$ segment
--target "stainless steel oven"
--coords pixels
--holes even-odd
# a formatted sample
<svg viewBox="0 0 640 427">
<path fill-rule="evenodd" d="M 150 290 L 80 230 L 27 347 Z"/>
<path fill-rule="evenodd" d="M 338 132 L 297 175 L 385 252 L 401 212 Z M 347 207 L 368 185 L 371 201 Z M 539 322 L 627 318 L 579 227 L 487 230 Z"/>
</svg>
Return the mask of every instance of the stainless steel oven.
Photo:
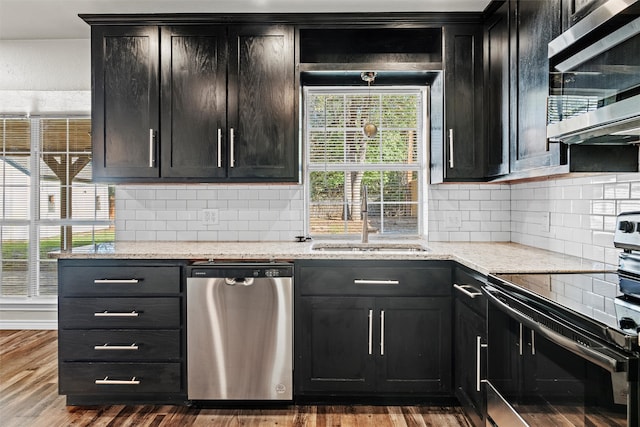
<svg viewBox="0 0 640 427">
<path fill-rule="evenodd" d="M 489 425 L 506 426 L 617 426 L 638 427 L 640 421 L 640 212 L 629 212 L 618 215 L 613 245 L 621 250 L 618 268 L 597 272 L 492 274 L 482 290 L 488 300 L 487 329 L 487 371 L 486 390 Z"/>
<path fill-rule="evenodd" d="M 565 32 L 549 44 L 550 85 L 548 103 L 548 118 L 547 135 L 551 141 L 559 141 L 569 144 L 632 144 L 640 141 L 640 0 L 607 0 Z"/>
<path fill-rule="evenodd" d="M 487 333 L 487 412 L 489 425 L 504 427 L 529 426 L 638 426 L 638 353 L 629 346 L 630 342 L 624 334 L 525 289 L 497 276 L 489 276 L 490 283 L 482 289 L 488 300 Z M 629 343 L 628 350 L 610 342 L 610 338 Z M 511 276 L 508 280 L 519 280 L 523 277 Z"/>
</svg>

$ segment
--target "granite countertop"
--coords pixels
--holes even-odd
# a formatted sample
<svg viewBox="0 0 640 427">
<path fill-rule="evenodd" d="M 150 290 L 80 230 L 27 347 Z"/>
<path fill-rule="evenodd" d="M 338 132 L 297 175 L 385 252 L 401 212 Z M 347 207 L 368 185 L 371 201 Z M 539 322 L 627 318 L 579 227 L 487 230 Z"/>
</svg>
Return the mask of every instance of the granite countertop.
<svg viewBox="0 0 640 427">
<path fill-rule="evenodd" d="M 55 252 L 48 255 L 53 258 L 66 259 L 175 259 L 229 261 L 289 261 L 299 259 L 373 259 L 396 260 L 454 260 L 483 274 L 494 273 L 536 273 L 602 271 L 605 266 L 601 263 L 515 243 L 485 242 L 474 243 L 436 242 L 428 242 L 420 240 L 401 241 L 402 244 L 419 244 L 430 249 L 426 251 L 414 251 L 410 252 L 389 250 L 383 252 L 351 251 L 320 251 L 312 249 L 312 245 L 329 241 L 298 242 L 196 242 L 186 241 L 120 242 L 74 249 L 73 252 Z M 346 242 L 330 241 L 333 244 Z"/>
</svg>

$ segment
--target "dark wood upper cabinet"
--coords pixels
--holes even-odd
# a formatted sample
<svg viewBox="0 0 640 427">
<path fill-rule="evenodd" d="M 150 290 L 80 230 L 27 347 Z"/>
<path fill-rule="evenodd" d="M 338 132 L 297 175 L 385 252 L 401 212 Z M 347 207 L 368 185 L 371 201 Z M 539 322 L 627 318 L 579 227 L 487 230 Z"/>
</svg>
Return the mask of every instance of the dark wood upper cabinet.
<svg viewBox="0 0 640 427">
<path fill-rule="evenodd" d="M 293 35 L 293 26 L 263 24 L 257 25 L 186 25 L 182 23 L 173 25 L 169 21 L 151 25 L 93 25 L 92 33 L 94 179 L 100 181 L 160 182 L 194 181 L 199 182 L 298 182 L 298 145 L 296 139 L 295 65 Z"/>
<path fill-rule="evenodd" d="M 486 167 L 483 110 L 483 60 L 482 55 L 483 41 L 482 26 L 474 24 L 464 25 L 448 25 L 443 28 L 443 55 L 444 81 L 439 77 L 435 79 L 431 87 L 431 160 L 432 164 L 431 183 L 447 181 L 471 181 L 484 180 Z"/>
<path fill-rule="evenodd" d="M 159 178 L 160 170 L 157 160 L 157 150 L 159 94 L 158 60 L 159 32 L 157 27 L 141 26 L 101 26 L 92 28 L 92 123 L 93 169 L 94 179 L 99 180 L 114 178 Z"/>
<path fill-rule="evenodd" d="M 513 0 L 509 3 L 511 8 L 510 21 L 511 38 L 510 43 L 510 57 L 511 81 L 510 104 L 511 121 L 510 172 L 519 172 L 537 168 L 556 166 L 560 165 L 560 144 L 548 144 L 546 134 L 546 108 L 549 84 L 548 43 L 561 33 L 561 8 L 558 2 L 543 0 Z"/>
<path fill-rule="evenodd" d="M 484 51 L 485 89 L 484 102 L 486 154 L 487 162 L 486 176 L 490 178 L 504 175 L 509 173 L 509 100 L 510 94 L 509 81 L 509 4 L 507 1 L 498 8 L 486 22 L 484 36 Z"/>
<path fill-rule="evenodd" d="M 228 91 L 227 95 L 228 113 L 228 173 L 230 178 L 249 180 L 297 180 L 297 150 L 295 138 L 296 111 L 294 79 L 294 54 L 293 29 L 283 26 L 244 26 L 230 28 L 229 39 Z"/>
<path fill-rule="evenodd" d="M 226 174 L 222 142 L 222 133 L 226 128 L 226 57 L 225 28 L 217 26 L 161 27 L 161 66 L 162 86 L 161 90 L 162 146 L 162 177 L 203 178 L 224 178 Z"/>
</svg>

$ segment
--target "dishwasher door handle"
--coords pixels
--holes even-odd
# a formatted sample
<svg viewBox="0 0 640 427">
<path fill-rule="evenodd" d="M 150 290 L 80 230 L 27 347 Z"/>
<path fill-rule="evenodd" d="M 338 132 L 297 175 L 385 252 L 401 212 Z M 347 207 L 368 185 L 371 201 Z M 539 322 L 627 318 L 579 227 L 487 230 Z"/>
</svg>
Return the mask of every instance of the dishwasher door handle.
<svg viewBox="0 0 640 427">
<path fill-rule="evenodd" d="M 229 286 L 241 285 L 242 286 L 250 286 L 254 284 L 254 278 L 250 277 L 244 277 L 240 278 L 225 278 L 225 284 Z"/>
<path fill-rule="evenodd" d="M 354 284 L 358 284 L 363 285 L 363 284 L 380 285 L 397 285 L 400 283 L 399 280 L 379 280 L 359 279 L 354 279 Z"/>
</svg>

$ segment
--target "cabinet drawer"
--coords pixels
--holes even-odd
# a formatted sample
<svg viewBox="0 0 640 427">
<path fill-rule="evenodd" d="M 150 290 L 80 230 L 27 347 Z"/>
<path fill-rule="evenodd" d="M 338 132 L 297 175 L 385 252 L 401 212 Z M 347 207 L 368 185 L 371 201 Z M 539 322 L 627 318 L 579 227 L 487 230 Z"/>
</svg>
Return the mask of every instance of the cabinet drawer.
<svg viewBox="0 0 640 427">
<path fill-rule="evenodd" d="M 144 328 L 161 329 L 171 329 L 180 327 L 180 298 L 165 298 L 59 298 L 59 329 L 85 329 L 96 328 L 115 329 L 119 328 L 140 329 Z"/>
<path fill-rule="evenodd" d="M 180 330 L 67 330 L 61 329 L 58 336 L 60 360 L 67 361 L 146 361 L 179 360 L 181 344 Z"/>
<path fill-rule="evenodd" d="M 147 266 L 113 265 L 111 266 L 62 266 L 59 271 L 59 278 L 60 294 L 64 296 L 78 295 L 97 296 L 102 295 L 106 296 L 115 295 L 142 295 L 176 293 L 180 293 L 181 274 L 180 266 Z"/>
<path fill-rule="evenodd" d="M 459 301 L 475 311 L 483 317 L 486 317 L 486 298 L 481 292 L 481 288 L 486 282 L 486 277 L 481 276 L 479 273 L 468 271 L 460 267 L 455 269 L 454 290 L 454 297 Z"/>
<path fill-rule="evenodd" d="M 428 266 L 423 266 L 400 263 L 389 266 L 380 266 L 380 262 L 371 262 L 353 261 L 355 262 L 313 265 L 305 265 L 301 267 L 297 284 L 300 288 L 301 295 L 364 295 L 397 296 L 405 295 L 444 296 L 451 296 L 451 269 L 450 265 Z"/>
<path fill-rule="evenodd" d="M 97 394 L 176 393 L 182 390 L 181 378 L 181 363 L 70 363 L 60 363 L 59 376 L 59 394 Z"/>
</svg>

